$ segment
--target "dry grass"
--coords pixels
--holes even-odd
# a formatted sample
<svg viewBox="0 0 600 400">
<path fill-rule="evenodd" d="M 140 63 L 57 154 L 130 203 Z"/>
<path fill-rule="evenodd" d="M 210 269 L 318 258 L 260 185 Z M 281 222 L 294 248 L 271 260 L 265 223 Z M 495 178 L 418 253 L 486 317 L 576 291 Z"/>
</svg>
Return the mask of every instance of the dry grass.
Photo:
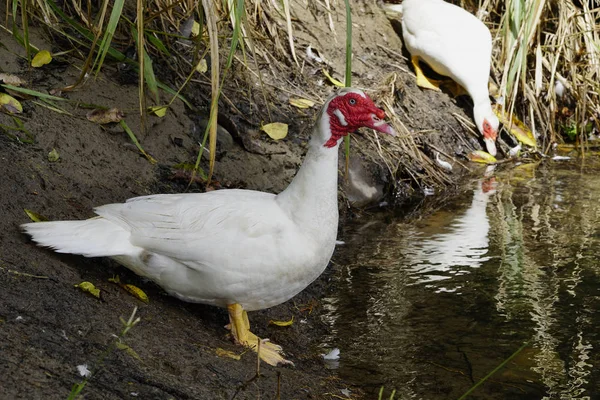
<svg viewBox="0 0 600 400">
<path fill-rule="evenodd" d="M 481 7 L 485 16 L 484 21 L 491 28 L 494 38 L 493 72 L 500 84 L 499 93 L 505 100 L 505 106 L 527 121 L 538 136 L 542 151 L 547 152 L 552 144 L 567 139 L 576 139 L 584 147 L 591 129 L 600 130 L 600 3 L 596 2 L 596 8 L 589 8 L 593 2 L 583 1 L 579 8 L 570 0 L 482 0 Z M 560 87 L 565 87 L 564 94 L 560 95 Z"/>
<path fill-rule="evenodd" d="M 277 86 L 275 91 L 312 100 L 317 104 L 324 102 L 323 93 L 302 74 L 305 61 L 300 60 L 293 37 L 302 21 L 294 20 L 289 1 L 231 0 L 154 0 L 127 2 L 108 48 L 102 45 L 115 1 L 102 0 L 98 9 L 91 9 L 88 1 L 76 0 L 63 1 L 60 13 L 50 0 L 7 0 L 6 29 L 22 32 L 27 18 L 20 17 L 23 4 L 29 4 L 27 12 L 31 20 L 45 25 L 50 33 L 59 35 L 75 49 L 71 54 L 82 59 L 82 78 L 67 90 L 85 83 L 89 70 L 102 67 L 102 57 L 98 63 L 97 54 L 104 48 L 107 59 L 122 61 L 125 55 L 117 50 L 136 44 L 138 51 L 137 60 L 132 60 L 144 74 L 140 79 L 140 107 L 143 118 L 147 109 L 143 80 L 152 93 L 152 62 L 167 66 L 176 78 L 177 89 L 153 101 L 167 104 L 191 81 L 212 89 L 212 94 L 203 98 L 210 105 L 211 123 L 205 136 L 211 156 L 215 154 L 217 105 L 227 104 L 235 111 L 236 105 L 228 96 L 246 99 L 267 115 L 270 122 L 278 116 L 272 105 L 276 100 L 268 86 Z M 463 7 L 481 16 L 494 35 L 493 76 L 499 87 L 497 96 L 503 98 L 505 106 L 532 127 L 544 153 L 553 143 L 576 139 L 582 147 L 586 144 L 589 131 L 600 131 L 600 8 L 591 9 L 587 1 L 580 9 L 569 0 L 455 0 Z M 448 175 L 423 152 L 422 145 L 406 128 L 398 116 L 393 120 L 401 138 L 392 140 L 377 136 L 359 140 L 383 161 L 393 177 L 411 181 L 409 186 L 444 186 L 450 182 Z M 343 9 L 343 1 L 308 0 L 303 4 L 309 9 L 325 10 L 328 17 L 324 21 L 337 42 L 337 32 L 344 32 L 343 19 L 331 17 Z M 394 115 L 394 78 L 390 77 L 380 88 L 378 97 L 390 115 Z M 209 74 L 199 74 L 194 70 L 210 54 Z M 296 112 L 278 103 L 280 114 Z M 192 22 L 197 22 L 198 35 L 191 34 Z M 559 95 L 556 85 L 565 87 L 564 95 Z M 137 28 L 137 34 L 132 36 L 132 27 Z M 202 158 L 198 155 L 196 167 Z M 260 90 L 253 84 L 258 81 Z"/>
</svg>

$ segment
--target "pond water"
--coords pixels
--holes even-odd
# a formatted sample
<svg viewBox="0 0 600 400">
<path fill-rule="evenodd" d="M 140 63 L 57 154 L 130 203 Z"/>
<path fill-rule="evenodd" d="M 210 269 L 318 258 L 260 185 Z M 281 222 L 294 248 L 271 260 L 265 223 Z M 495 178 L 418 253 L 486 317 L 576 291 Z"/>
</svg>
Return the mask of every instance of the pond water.
<svg viewBox="0 0 600 400">
<path fill-rule="evenodd" d="M 475 399 L 600 399 L 600 163 L 571 161 L 547 162 L 544 166 L 524 165 L 473 182 L 471 189 L 423 217 L 409 220 L 391 214 L 366 216 L 345 226 L 340 238 L 346 243 L 337 248 L 334 261 L 344 266 L 344 276 L 334 296 L 323 300 L 326 322 L 332 326 L 333 335 L 323 340 L 323 347 L 340 349 L 340 359 L 334 366 L 342 377 L 361 386 L 369 398 L 377 398 L 380 388 L 384 386 L 384 400 L 396 389 L 395 399 L 457 399 L 510 357 L 515 356 L 466 398 Z"/>
</svg>

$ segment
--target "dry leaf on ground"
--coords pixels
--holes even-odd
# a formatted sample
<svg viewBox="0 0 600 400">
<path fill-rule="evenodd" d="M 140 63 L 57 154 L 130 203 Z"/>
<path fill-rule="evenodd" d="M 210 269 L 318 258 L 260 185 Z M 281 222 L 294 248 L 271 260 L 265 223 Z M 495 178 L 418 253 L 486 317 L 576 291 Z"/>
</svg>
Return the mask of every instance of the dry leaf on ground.
<svg viewBox="0 0 600 400">
<path fill-rule="evenodd" d="M 277 140 L 283 139 L 287 136 L 288 130 L 288 124 L 276 122 L 268 124 L 262 126 L 261 129 L 269 135 L 272 139 Z"/>
<path fill-rule="evenodd" d="M 488 164 L 496 163 L 498 161 L 495 157 L 488 153 L 484 151 L 480 150 L 476 150 L 468 155 L 469 160 L 475 162 L 479 163 Z"/>
<path fill-rule="evenodd" d="M 0 93 L 0 109 L 12 114 L 22 113 L 23 109 L 19 101 L 9 95 L 4 93 Z"/>
<path fill-rule="evenodd" d="M 92 283 L 85 281 L 75 285 L 73 286 L 83 291 L 90 294 L 99 299 L 100 297 L 100 290 L 95 287 Z"/>
<path fill-rule="evenodd" d="M 290 98 L 289 103 L 290 101 L 290 104 L 298 108 L 304 109 L 308 108 L 313 107 L 315 103 L 312 101 L 307 99 L 299 98 Z"/>
<path fill-rule="evenodd" d="M 52 57 L 50 52 L 46 50 L 40 50 L 34 57 L 31 62 L 31 66 L 35 68 L 38 68 L 51 62 L 52 61 Z"/>
<path fill-rule="evenodd" d="M 291 320 L 285 321 L 270 320 L 269 323 L 274 325 L 283 327 L 292 325 L 294 321 L 294 317 L 292 316 Z"/>
<path fill-rule="evenodd" d="M 112 108 L 107 110 L 103 109 L 95 109 L 87 113 L 86 118 L 93 122 L 100 124 L 105 124 L 115 122 L 120 122 L 125 116 L 125 114 L 117 108 Z"/>
</svg>

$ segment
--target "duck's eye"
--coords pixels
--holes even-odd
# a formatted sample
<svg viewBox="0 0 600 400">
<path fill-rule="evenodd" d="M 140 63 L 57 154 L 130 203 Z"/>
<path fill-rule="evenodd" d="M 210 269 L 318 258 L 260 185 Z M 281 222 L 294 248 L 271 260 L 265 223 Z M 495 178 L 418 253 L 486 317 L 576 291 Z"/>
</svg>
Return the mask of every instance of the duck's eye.
<svg viewBox="0 0 600 400">
<path fill-rule="evenodd" d="M 356 104 L 356 100 L 352 98 L 352 99 L 349 100 L 349 104 L 351 105 L 355 105 Z"/>
</svg>

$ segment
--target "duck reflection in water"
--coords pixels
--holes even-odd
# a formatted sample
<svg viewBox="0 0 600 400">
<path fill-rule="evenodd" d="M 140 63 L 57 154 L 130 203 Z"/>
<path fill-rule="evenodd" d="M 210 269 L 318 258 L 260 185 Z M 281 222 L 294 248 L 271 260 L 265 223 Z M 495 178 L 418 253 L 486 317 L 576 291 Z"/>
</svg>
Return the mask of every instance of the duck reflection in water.
<svg viewBox="0 0 600 400">
<path fill-rule="evenodd" d="M 405 254 L 411 273 L 418 283 L 434 282 L 451 278 L 452 276 L 461 275 L 468 272 L 467 268 L 479 268 L 483 262 L 489 260 L 488 251 L 490 223 L 487 214 L 487 205 L 496 188 L 495 177 L 478 180 L 471 204 L 462 214 L 456 217 L 442 232 L 436 233 L 423 237 L 424 233 L 419 233 L 420 238 L 416 238 L 417 245 L 407 248 Z M 458 288 L 440 288 L 439 291 L 454 291 Z"/>
</svg>

